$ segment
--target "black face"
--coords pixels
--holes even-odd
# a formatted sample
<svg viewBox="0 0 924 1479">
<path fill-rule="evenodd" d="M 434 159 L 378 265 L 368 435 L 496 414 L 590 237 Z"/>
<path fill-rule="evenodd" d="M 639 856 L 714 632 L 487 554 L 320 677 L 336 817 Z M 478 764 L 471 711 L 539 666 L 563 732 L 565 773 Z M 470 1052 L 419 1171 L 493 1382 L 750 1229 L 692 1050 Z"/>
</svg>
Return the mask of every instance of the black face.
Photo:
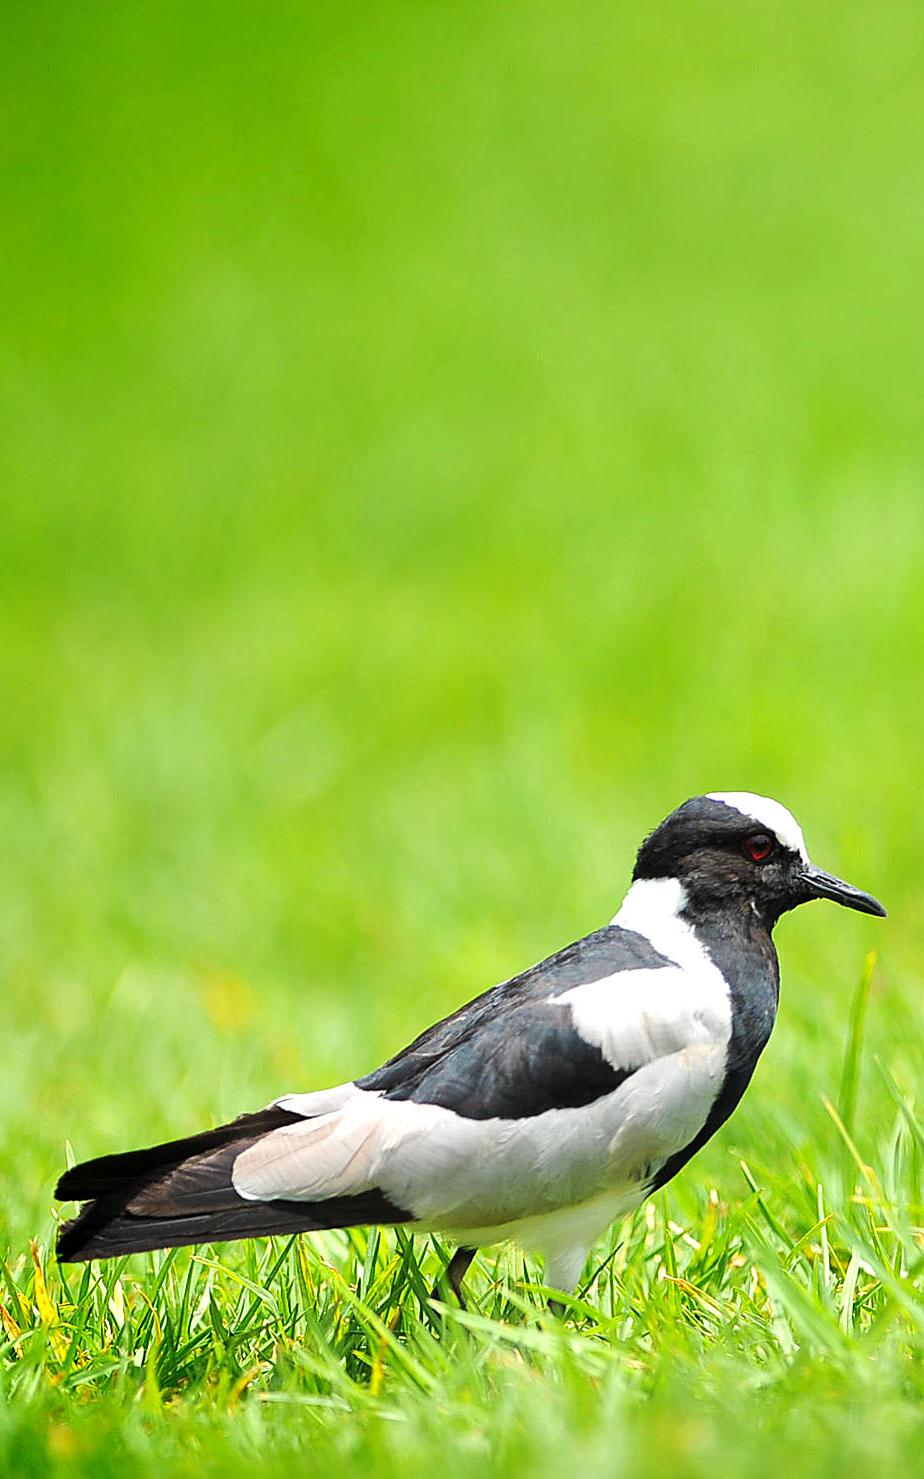
<svg viewBox="0 0 924 1479">
<path fill-rule="evenodd" d="M 798 851 L 783 845 L 775 832 L 723 802 L 705 796 L 691 799 L 678 808 L 647 838 L 639 852 L 633 878 L 638 879 L 677 878 L 683 885 L 694 912 L 744 907 L 753 908 L 769 929 L 782 913 L 814 898 L 826 898 L 866 913 L 884 916 L 886 911 L 875 898 L 814 867 Z"/>
</svg>

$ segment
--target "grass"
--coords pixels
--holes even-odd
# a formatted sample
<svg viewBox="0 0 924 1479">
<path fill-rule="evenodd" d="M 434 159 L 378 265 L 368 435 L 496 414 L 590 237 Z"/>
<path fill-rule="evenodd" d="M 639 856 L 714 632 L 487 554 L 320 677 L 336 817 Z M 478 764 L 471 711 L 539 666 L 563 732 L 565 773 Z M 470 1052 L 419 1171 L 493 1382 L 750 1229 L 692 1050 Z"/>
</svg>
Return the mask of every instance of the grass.
<svg viewBox="0 0 924 1479">
<path fill-rule="evenodd" d="M 179 1474 L 308 1461 L 323 1471 L 361 1462 L 391 1473 L 412 1464 L 467 1475 L 491 1466 L 558 1471 L 572 1446 L 591 1472 L 657 1473 L 664 1464 L 734 1473 L 768 1446 L 793 1453 L 804 1472 L 828 1472 L 835 1457 L 853 1473 L 864 1464 L 916 1459 L 923 1317 L 921 1231 L 907 1214 L 919 1180 L 924 1127 L 887 1077 L 897 1114 L 887 1160 L 877 1168 L 860 1159 L 835 1106 L 827 1190 L 806 1165 L 772 1173 L 740 1162 L 735 1199 L 722 1202 L 715 1190 L 653 1200 L 600 1254 L 562 1322 L 547 1313 L 537 1274 L 512 1253 L 479 1263 L 469 1313 L 429 1297 L 447 1254 L 440 1246 L 375 1232 L 245 1245 L 220 1259 L 204 1252 L 130 1260 L 96 1269 L 53 1271 L 37 1246 L 8 1271 L 3 1307 L 6 1377 L 4 1436 L 10 1470 L 18 1473 L 81 1460 L 106 1473 L 167 1463 Z M 45 1446 L 36 1450 L 36 1427 L 45 1421 Z"/>
<path fill-rule="evenodd" d="M 30 5 L 7 18 L 0 169 L 10 222 L 0 242 L 7 309 L 0 345 L 3 593 L 0 608 L 0 950 L 4 1049 L 0 1091 L 0 1469 L 18 1474 L 290 1470 L 620 1474 L 917 1473 L 922 1436 L 921 839 L 917 822 L 922 690 L 924 500 L 921 21 L 913 4 L 723 5 L 357 4 L 336 7 Z M 597 1249 L 564 1322 L 544 1314 L 540 1269 L 507 1249 L 476 1260 L 469 1315 L 426 1301 L 446 1250 L 366 1233 L 141 1258 L 84 1273 L 55 1267 L 52 1185 L 65 1159 L 178 1134 L 371 1067 L 437 1015 L 612 915 L 640 835 L 685 796 L 716 787 L 764 790 L 793 807 L 816 859 L 885 899 L 886 923 L 819 906 L 782 922 L 783 1012 L 754 1084 L 729 1125 L 665 1192 Z"/>
</svg>

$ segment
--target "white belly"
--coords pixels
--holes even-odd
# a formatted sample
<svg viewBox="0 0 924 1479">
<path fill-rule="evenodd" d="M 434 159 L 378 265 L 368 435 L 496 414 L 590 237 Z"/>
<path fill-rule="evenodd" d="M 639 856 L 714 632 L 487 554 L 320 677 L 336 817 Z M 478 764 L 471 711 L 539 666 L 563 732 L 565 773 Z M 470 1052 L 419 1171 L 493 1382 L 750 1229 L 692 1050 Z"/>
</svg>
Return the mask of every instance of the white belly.
<svg viewBox="0 0 924 1479">
<path fill-rule="evenodd" d="M 407 1182 L 394 1162 L 382 1163 L 380 1184 L 400 1205 L 406 1187 L 416 1219 L 431 1227 L 487 1229 L 605 1198 L 617 1205 L 636 1205 L 647 1183 L 665 1161 L 688 1145 L 703 1126 L 720 1088 L 725 1066 L 725 1045 L 691 1047 L 641 1069 L 611 1094 L 585 1107 L 552 1111 L 520 1121 L 465 1122 L 463 1136 L 454 1147 L 445 1139 L 433 1155 L 430 1183 L 423 1187 L 409 1166 Z"/>
</svg>

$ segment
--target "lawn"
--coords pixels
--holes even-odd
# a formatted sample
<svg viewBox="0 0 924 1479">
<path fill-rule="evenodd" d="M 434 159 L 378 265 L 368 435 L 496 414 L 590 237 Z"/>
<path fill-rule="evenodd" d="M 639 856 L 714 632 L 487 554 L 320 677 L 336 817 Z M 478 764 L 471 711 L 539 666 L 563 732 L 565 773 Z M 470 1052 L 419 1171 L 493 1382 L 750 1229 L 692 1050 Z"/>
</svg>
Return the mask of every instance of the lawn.
<svg viewBox="0 0 924 1479">
<path fill-rule="evenodd" d="M 0 599 L 0 976 L 0 1471 L 18 1475 L 243 1473 L 624 1475 L 917 1474 L 924 1438 L 923 830 L 920 819 L 924 685 L 924 15 L 914 3 L 487 4 L 68 5 L 37 2 L 6 15 L 3 53 Z M 779 925 L 784 997 L 777 1030 L 741 1109 L 674 1183 L 598 1246 L 564 1320 L 545 1314 L 541 1270 L 510 1248 L 478 1256 L 468 1314 L 427 1299 L 446 1248 L 365 1231 L 138 1257 L 85 1270 L 55 1265 L 53 1183 L 67 1159 L 153 1142 L 370 1069 L 434 1018 L 612 916 L 642 835 L 684 797 L 714 788 L 764 791 L 796 812 L 816 861 L 884 899 L 887 922 L 816 904 Z"/>
</svg>

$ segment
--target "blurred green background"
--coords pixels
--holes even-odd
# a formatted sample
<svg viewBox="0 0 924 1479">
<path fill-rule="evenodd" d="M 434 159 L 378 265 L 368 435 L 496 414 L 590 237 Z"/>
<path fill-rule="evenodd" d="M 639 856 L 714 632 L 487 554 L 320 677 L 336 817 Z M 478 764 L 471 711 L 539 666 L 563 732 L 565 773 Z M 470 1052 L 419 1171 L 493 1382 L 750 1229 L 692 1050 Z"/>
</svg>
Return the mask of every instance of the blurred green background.
<svg viewBox="0 0 924 1479">
<path fill-rule="evenodd" d="M 752 1154 L 833 1135 L 819 1101 L 840 1075 L 846 1005 L 866 950 L 881 945 L 868 1038 L 906 1088 L 920 1081 L 922 640 L 924 279 L 924 12 L 918 3 L 522 3 L 230 4 L 9 6 L 3 20 L 0 629 L 0 936 L 5 1054 L 0 1084 L 0 1240 L 14 1251 L 51 1230 L 51 1185 L 70 1141 L 79 1156 L 167 1136 L 368 1068 L 438 1014 L 611 916 L 642 834 L 685 797 L 711 788 L 763 790 L 795 810 L 818 862 L 881 894 L 889 924 L 813 908 L 780 926 L 785 995 L 779 1029 L 746 1105 L 686 1177 L 731 1182 L 730 1146 Z M 869 1080 L 860 1101 L 872 1137 L 882 1092 Z"/>
</svg>

